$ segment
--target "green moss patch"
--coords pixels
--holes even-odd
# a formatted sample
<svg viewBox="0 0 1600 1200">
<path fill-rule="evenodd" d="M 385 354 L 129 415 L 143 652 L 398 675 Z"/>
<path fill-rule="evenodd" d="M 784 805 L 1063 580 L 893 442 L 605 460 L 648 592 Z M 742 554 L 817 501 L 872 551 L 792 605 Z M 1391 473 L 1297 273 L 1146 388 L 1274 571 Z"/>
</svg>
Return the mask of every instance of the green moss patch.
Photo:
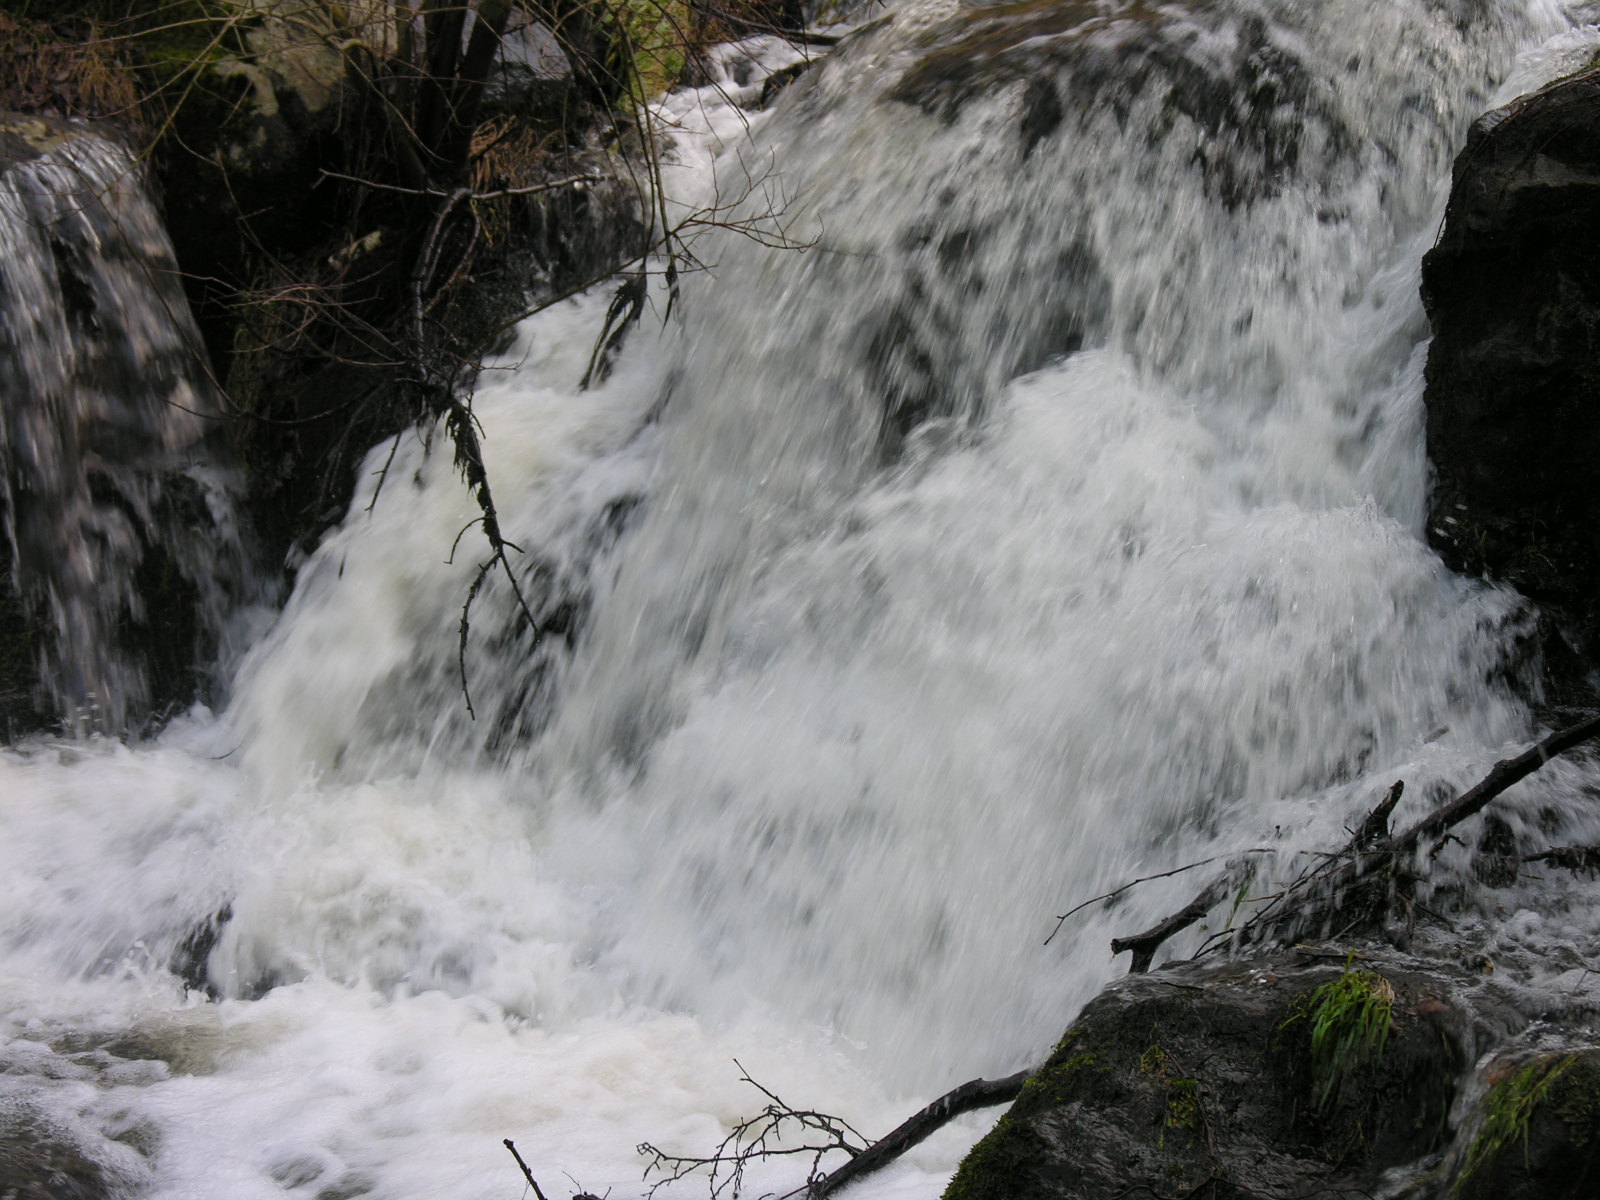
<svg viewBox="0 0 1600 1200">
<path fill-rule="evenodd" d="M 1499 1162 L 1508 1149 L 1520 1143 L 1526 1159 L 1530 1123 L 1553 1088 L 1573 1066 L 1575 1056 L 1567 1055 L 1557 1058 L 1538 1059 L 1527 1064 L 1492 1087 L 1486 1101 L 1486 1113 L 1481 1129 L 1468 1150 L 1466 1160 L 1454 1187 L 1458 1194 L 1469 1187 L 1480 1174 Z"/>
</svg>

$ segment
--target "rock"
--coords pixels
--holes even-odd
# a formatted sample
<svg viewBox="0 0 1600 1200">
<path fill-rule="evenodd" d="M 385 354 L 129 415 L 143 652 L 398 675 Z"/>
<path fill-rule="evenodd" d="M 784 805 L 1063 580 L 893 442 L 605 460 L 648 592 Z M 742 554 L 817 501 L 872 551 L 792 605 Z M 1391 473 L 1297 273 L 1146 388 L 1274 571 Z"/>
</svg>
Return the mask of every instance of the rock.
<svg viewBox="0 0 1600 1200">
<path fill-rule="evenodd" d="M 1424 261 L 1423 298 L 1435 333 L 1427 364 L 1427 441 L 1436 474 L 1428 519 L 1430 540 L 1455 570 L 1506 580 L 1545 608 L 1571 644 L 1590 654 L 1600 631 L 1600 491 L 1593 486 L 1593 467 L 1600 453 L 1600 245 L 1600 126 L 1591 117 L 1600 101 L 1600 69 L 1590 68 L 1479 119 L 1458 159 L 1442 237 Z"/>
<path fill-rule="evenodd" d="M 1212 192 L 1232 208 L 1276 194 L 1296 175 L 1315 175 L 1361 139 L 1345 123 L 1335 94 L 1322 85 L 1289 39 L 1257 18 L 1232 27 L 1229 10 L 1203 4 L 1155 5 L 1136 1 L 1108 14 L 1104 6 L 1087 0 L 1035 2 L 967 8 L 925 34 L 927 51 L 886 95 L 951 121 L 969 101 L 1012 82 L 1023 84 L 1018 133 L 1024 157 L 1057 128 L 1068 111 L 1107 110 L 1126 122 L 1138 106 L 1158 98 L 1164 121 L 1193 125 L 1196 159 Z M 1209 26 L 1214 44 L 1232 47 L 1214 60 L 1193 52 L 1197 29 Z M 1301 156 L 1305 146 L 1322 147 L 1318 154 Z"/>
<path fill-rule="evenodd" d="M 1455 1195 L 1462 1200 L 1581 1200 L 1600 1194 L 1600 1048 L 1571 1051 L 1507 1052 L 1497 1056 L 1484 1071 L 1488 1087 L 1475 1109 L 1475 1120 L 1450 1163 Z"/>
<path fill-rule="evenodd" d="M 1242 962 L 1190 963 L 1120 980 L 1089 1004 L 1010 1110 L 961 1164 L 945 1200 L 1086 1200 L 1134 1195 L 1325 1196 L 1376 1194 L 1381 1179 L 1419 1170 L 1451 1142 L 1450 1110 L 1463 1072 L 1485 1047 L 1504 1040 L 1525 1021 L 1483 978 L 1453 967 L 1385 951 L 1363 952 L 1358 958 L 1292 951 Z"/>
<path fill-rule="evenodd" d="M 213 659 L 229 614 L 252 593 L 253 565 L 237 524 L 239 484 L 220 419 L 222 413 L 177 278 L 177 262 L 132 152 L 107 135 L 114 128 L 48 117 L 0 115 L 0 329 L 0 512 L 4 517 L 0 611 L 12 619 L 0 641 L 0 729 L 19 732 L 37 719 L 61 721 L 66 728 L 122 735 L 191 702 L 207 682 L 202 665 Z"/>
<path fill-rule="evenodd" d="M 109 1200 L 119 1189 L 96 1162 L 81 1152 L 73 1142 L 29 1112 L 21 1114 L 0 1110 L 0 1200 Z"/>
<path fill-rule="evenodd" d="M 8 1079 L 0 1089 L 0 1200 L 112 1200 L 142 1191 L 150 1179 L 144 1156 L 127 1143 L 113 1141 L 81 1119 L 69 1120 L 46 1113 L 29 1093 L 30 1082 L 16 1085 Z"/>
</svg>

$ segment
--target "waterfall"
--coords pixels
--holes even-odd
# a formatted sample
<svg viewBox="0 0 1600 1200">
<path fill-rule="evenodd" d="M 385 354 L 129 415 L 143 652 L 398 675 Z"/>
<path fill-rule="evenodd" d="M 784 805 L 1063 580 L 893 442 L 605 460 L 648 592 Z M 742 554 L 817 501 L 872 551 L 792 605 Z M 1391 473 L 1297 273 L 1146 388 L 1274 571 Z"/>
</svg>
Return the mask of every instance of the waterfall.
<svg viewBox="0 0 1600 1200">
<path fill-rule="evenodd" d="M 226 464 L 226 434 L 166 233 L 127 150 L 66 122 L 14 117 L 0 131 L 7 163 L 0 182 L 0 396 L 0 509 L 14 588 L 45 632 L 37 648 L 41 708 L 75 730 L 118 733 L 139 726 L 150 714 L 153 686 L 167 701 L 192 697 L 197 681 L 187 676 L 196 657 L 214 656 L 225 618 L 248 596 L 250 573 L 234 514 L 237 483 Z"/>
<path fill-rule="evenodd" d="M 463 660 L 457 634 L 479 561 L 474 504 L 429 430 L 373 452 L 372 481 L 304 567 L 280 620 L 243 658 L 226 712 L 192 714 L 146 745 L 24 743 L 0 758 L 0 837 L 12 914 L 0 932 L 6 1043 L 0 1101 L 92 1161 L 113 1194 L 402 1198 L 510 1195 L 522 1185 L 499 1140 L 512 1137 L 549 1189 L 641 1196 L 637 1142 L 704 1154 L 762 1102 L 733 1063 L 792 1101 L 880 1134 L 948 1085 L 1033 1062 L 1118 966 L 1105 945 L 1189 899 L 1193 879 L 1163 879 L 1082 914 L 1047 948 L 1054 915 L 1129 878 L 1257 846 L 1281 856 L 1334 841 L 1398 777 L 1412 805 L 1472 781 L 1535 727 L 1506 680 L 1527 612 L 1509 590 L 1451 576 L 1423 543 L 1421 255 L 1437 230 L 1453 155 L 1476 114 L 1591 55 L 1597 37 L 1555 0 L 1228 0 L 1162 5 L 1076 1 L 981 8 L 914 0 L 879 12 L 761 113 L 762 76 L 800 53 L 766 38 L 724 51 L 714 86 L 662 100 L 667 220 L 683 220 L 680 294 L 661 286 L 603 385 L 579 387 L 610 297 L 602 289 L 530 319 L 474 397 L 499 512 L 537 629 L 493 575 L 474 601 Z M 1457 929 L 1540 986 L 1539 947 L 1600 934 L 1594 903 L 1554 882 L 1478 906 L 1462 881 Z M 934 1197 L 983 1117 L 969 1118 L 864 1187 L 871 1195 Z M 1510 819 L 1546 820 L 1584 771 L 1559 763 L 1524 786 Z M 781 1160 L 756 1169 L 753 1195 L 803 1182 Z"/>
</svg>

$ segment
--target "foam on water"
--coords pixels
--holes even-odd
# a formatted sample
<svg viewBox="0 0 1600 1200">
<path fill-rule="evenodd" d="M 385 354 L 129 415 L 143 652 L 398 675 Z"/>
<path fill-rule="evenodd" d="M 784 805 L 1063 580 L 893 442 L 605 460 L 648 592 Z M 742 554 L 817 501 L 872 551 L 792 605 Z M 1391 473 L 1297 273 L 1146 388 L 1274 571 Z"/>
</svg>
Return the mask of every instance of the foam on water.
<svg viewBox="0 0 1600 1200">
<path fill-rule="evenodd" d="M 593 294 L 532 319 L 474 400 L 502 518 L 543 632 L 536 645 L 493 577 L 474 606 L 466 669 L 479 721 L 464 712 L 456 656 L 461 607 L 484 551 L 437 431 L 374 450 L 371 485 L 307 564 L 282 618 L 243 664 L 226 714 L 194 713 L 152 745 L 29 743 L 0 756 L 0 1019 L 7 1037 L 0 1106 L 81 1145 L 125 1190 L 160 1197 L 511 1197 L 522 1182 L 499 1140 L 513 1137 L 550 1194 L 641 1195 L 639 1141 L 704 1154 L 763 1102 L 733 1062 L 790 1100 L 881 1134 L 944 1087 L 1034 1061 L 1116 966 L 1105 943 L 1190 899 L 1192 876 L 1151 883 L 1113 911 L 1085 910 L 1045 949 L 1054 914 L 1133 875 L 1243 848 L 1326 845 L 1396 777 L 1413 803 L 1473 780 L 1533 725 L 1496 678 L 1522 609 L 1511 593 L 1451 577 L 1422 543 L 1421 338 L 1416 264 L 1438 220 L 1451 151 L 1507 72 L 1522 87 L 1594 44 L 1555 4 L 1499 5 L 1457 24 L 1450 4 L 1388 0 L 1302 6 L 1241 1 L 1012 39 L 1059 91 L 1057 124 L 1019 144 L 1018 121 L 1047 102 L 1001 71 L 953 107 L 918 68 L 971 32 L 953 6 L 906 7 L 803 78 L 775 115 L 737 109 L 783 52 L 766 42 L 728 53 L 722 87 L 668 98 L 679 216 L 761 187 L 791 199 L 778 227 L 807 249 L 772 250 L 708 226 L 672 320 L 641 325 L 606 384 L 578 390 L 609 297 Z M 1302 156 L 1278 162 L 1239 110 L 1217 127 L 1163 103 L 1176 62 L 1223 74 L 1271 48 Z M 1525 914 L 1483 930 L 1511 958 L 1555 935 L 1586 947 L 1600 926 L 1581 895 L 1511 894 Z M 983 1123 L 976 1115 L 864 1186 L 870 1196 L 932 1197 Z M 1064 103 L 1104 63 L 1148 72 L 1121 110 Z M 1525 785 L 1515 815 L 1584 782 L 1567 764 Z M 804 1170 L 783 1161 L 757 1168 L 756 1191 L 796 1188 Z M 721 225 L 771 206 L 756 197 L 716 214 Z"/>
</svg>

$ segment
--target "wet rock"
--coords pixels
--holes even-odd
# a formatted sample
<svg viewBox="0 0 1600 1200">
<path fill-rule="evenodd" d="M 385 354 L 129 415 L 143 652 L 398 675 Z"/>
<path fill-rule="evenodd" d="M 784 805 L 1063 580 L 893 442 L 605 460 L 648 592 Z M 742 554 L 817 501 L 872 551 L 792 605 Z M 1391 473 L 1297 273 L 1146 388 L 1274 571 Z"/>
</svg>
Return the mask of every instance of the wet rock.
<svg viewBox="0 0 1600 1200">
<path fill-rule="evenodd" d="M 1474 1107 L 1474 1117 L 1446 1173 L 1454 1177 L 1454 1194 L 1464 1200 L 1576 1200 L 1600 1194 L 1600 1048 L 1529 1053 L 1510 1052 L 1496 1057 L 1484 1071 L 1487 1088 Z"/>
<path fill-rule="evenodd" d="M 126 1058 L 100 1044 L 104 1039 L 83 1031 L 66 1039 L 81 1042 L 77 1047 L 56 1047 L 19 1037 L 0 1039 L 0 1200 L 127 1200 L 146 1192 L 152 1179 L 151 1159 L 158 1149 L 159 1135 L 155 1127 L 106 1097 L 111 1089 L 144 1087 L 168 1076 L 164 1063 Z"/>
<path fill-rule="evenodd" d="M 1087 1007 L 1009 1112 L 966 1158 L 946 1193 L 947 1200 L 1085 1200 L 1133 1195 L 1330 1196 L 1374 1194 L 1385 1173 L 1427 1160 L 1449 1144 L 1451 1108 L 1458 1082 L 1471 1060 L 1519 1027 L 1523 1019 L 1481 978 L 1452 967 L 1381 951 L 1347 961 L 1340 956 L 1290 952 L 1240 963 L 1188 964 L 1127 978 L 1111 986 Z"/>
<path fill-rule="evenodd" d="M 1233 207 L 1275 194 L 1297 169 L 1335 160 L 1357 140 L 1338 115 L 1336 99 L 1292 47 L 1260 18 L 1248 18 L 1229 29 L 1230 15 L 1215 8 L 1129 4 L 1110 12 L 1091 0 L 1026 0 L 965 11 L 928 35 L 929 50 L 888 93 L 888 97 L 952 120 L 969 101 L 1015 81 L 1023 86 L 1018 133 L 1023 157 L 1057 128 L 1067 110 L 1104 109 L 1126 123 L 1137 106 L 1158 102 L 1163 123 L 1190 122 L 1196 130 L 1195 158 L 1214 194 Z M 1321 148 L 1311 163 L 1301 164 L 1304 146 Z M 1209 43 L 1225 41 L 1233 47 L 1221 57 Z"/>
<path fill-rule="evenodd" d="M 1479 119 L 1459 157 L 1442 237 L 1424 261 L 1423 296 L 1435 334 L 1427 365 L 1427 439 L 1436 474 L 1430 505 L 1429 538 L 1455 570 L 1506 580 L 1548 610 L 1551 628 L 1587 656 L 1590 669 L 1600 625 L 1600 494 L 1592 484 L 1593 465 L 1600 451 L 1600 196 L 1600 70 L 1590 68 Z M 1562 640 L 1547 635 L 1547 649 L 1566 655 Z"/>
<path fill-rule="evenodd" d="M 136 1137 L 110 1141 L 98 1130 L 75 1128 L 28 1102 L 6 1094 L 11 1089 L 0 1089 L 0 1200 L 112 1200 L 142 1191 L 148 1175 L 142 1154 L 130 1144 Z"/>
<path fill-rule="evenodd" d="M 52 1139 L 34 1123 L 8 1120 L 0 1115 L 0 1191 L 0 1200 L 100 1200 L 113 1194 L 97 1165 L 77 1152 L 71 1145 Z"/>
<path fill-rule="evenodd" d="M 0 534 L 7 543 L 0 560 L 6 579 L 0 610 L 15 615 L 0 643 L 0 722 L 9 733 L 52 718 L 72 728 L 121 734 L 192 701 L 208 682 L 198 664 L 213 660 L 228 613 L 250 591 L 248 552 L 234 520 L 238 491 L 208 366 L 199 357 L 171 246 L 133 155 L 102 125 L 0 113 L 0 196 L 7 253 L 0 267 L 0 377 Z"/>
</svg>

